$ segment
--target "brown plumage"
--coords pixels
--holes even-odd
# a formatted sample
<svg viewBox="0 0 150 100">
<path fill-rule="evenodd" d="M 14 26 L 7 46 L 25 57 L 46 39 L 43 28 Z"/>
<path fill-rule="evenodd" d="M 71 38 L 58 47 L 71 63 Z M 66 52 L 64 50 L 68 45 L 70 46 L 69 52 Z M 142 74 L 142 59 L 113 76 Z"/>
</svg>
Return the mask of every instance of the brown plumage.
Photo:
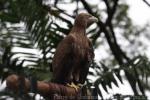
<svg viewBox="0 0 150 100">
<path fill-rule="evenodd" d="M 53 82 L 64 84 L 70 83 L 72 82 L 76 84 L 82 84 L 85 82 L 89 69 L 89 65 L 92 60 L 93 60 L 94 56 L 94 52 L 92 48 L 92 44 L 86 35 L 86 28 L 94 22 L 98 20 L 97 19 L 91 15 L 86 13 L 81 13 L 76 17 L 74 25 L 68 36 L 63 39 L 59 44 L 56 50 L 53 60 L 52 64 L 53 74 Z"/>
</svg>

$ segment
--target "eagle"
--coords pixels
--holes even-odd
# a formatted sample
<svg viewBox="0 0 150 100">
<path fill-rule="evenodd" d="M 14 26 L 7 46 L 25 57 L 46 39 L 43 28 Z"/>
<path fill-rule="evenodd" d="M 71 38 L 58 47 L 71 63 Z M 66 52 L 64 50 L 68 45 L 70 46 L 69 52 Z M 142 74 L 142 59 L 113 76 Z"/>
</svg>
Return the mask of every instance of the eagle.
<svg viewBox="0 0 150 100">
<path fill-rule="evenodd" d="M 94 52 L 93 47 L 91 42 L 88 38 L 86 34 L 86 28 L 90 26 L 93 23 L 98 21 L 98 19 L 90 14 L 86 13 L 79 13 L 81 14 L 77 15 L 73 26 L 70 32 L 58 45 L 55 52 L 52 63 L 53 77 L 52 81 L 56 83 L 61 84 L 67 85 L 71 87 L 73 87 L 77 89 L 82 83 L 83 85 L 85 81 L 89 70 L 89 67 L 94 58 Z"/>
</svg>

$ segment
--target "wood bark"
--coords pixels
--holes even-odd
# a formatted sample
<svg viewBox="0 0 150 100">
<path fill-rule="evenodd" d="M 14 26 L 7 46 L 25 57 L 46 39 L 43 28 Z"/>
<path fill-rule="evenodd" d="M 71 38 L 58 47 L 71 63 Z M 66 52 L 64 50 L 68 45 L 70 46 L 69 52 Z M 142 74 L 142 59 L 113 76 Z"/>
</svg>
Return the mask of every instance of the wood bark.
<svg viewBox="0 0 150 100">
<path fill-rule="evenodd" d="M 37 92 L 35 92 L 41 95 L 46 98 L 49 98 L 51 100 L 81 100 L 79 99 L 86 100 L 91 100 L 92 97 L 89 92 L 88 95 L 85 93 L 81 93 L 80 89 L 77 90 L 71 87 L 65 86 L 61 84 L 52 83 L 52 82 L 37 81 Z M 19 82 L 20 77 L 18 75 L 12 74 L 14 75 L 11 75 L 6 78 L 6 82 L 7 88 L 12 90 L 16 93 L 19 92 L 19 86 L 20 80 Z M 24 79 L 24 88 L 23 88 L 26 94 L 27 93 L 33 92 L 31 90 L 31 83 L 29 79 L 25 78 Z"/>
</svg>

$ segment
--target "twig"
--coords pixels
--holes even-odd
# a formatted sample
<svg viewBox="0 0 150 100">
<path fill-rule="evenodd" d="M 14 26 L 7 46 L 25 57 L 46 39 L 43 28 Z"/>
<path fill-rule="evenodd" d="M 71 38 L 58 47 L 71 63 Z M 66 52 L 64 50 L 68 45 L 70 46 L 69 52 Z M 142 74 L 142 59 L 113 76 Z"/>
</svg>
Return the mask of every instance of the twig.
<svg viewBox="0 0 150 100">
<path fill-rule="evenodd" d="M 143 1 L 150 7 L 150 3 L 148 1 L 144 0 Z"/>
</svg>

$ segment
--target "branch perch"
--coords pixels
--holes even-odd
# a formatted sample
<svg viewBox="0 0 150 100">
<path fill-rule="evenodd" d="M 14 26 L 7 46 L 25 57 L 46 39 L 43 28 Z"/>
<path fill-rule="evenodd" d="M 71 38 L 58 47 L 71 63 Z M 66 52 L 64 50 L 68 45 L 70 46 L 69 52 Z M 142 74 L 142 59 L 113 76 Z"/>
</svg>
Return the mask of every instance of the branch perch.
<svg viewBox="0 0 150 100">
<path fill-rule="evenodd" d="M 42 94 L 40 95 L 45 96 L 47 97 L 53 95 L 51 94 L 55 94 L 60 95 L 65 97 L 66 95 L 66 97 L 71 96 L 77 97 L 79 90 L 80 89 L 76 90 L 73 88 L 65 86 L 60 84 L 52 83 L 51 82 L 47 83 L 42 81 L 37 81 L 37 93 Z M 7 88 L 13 90 L 17 92 L 18 90 L 19 92 L 19 76 L 18 76 L 14 74 L 12 75 L 11 75 L 7 77 L 6 82 Z M 24 91 L 27 93 L 32 91 L 30 91 L 31 89 L 31 81 L 30 83 L 29 79 L 25 78 L 24 85 Z M 75 100 L 77 100 L 76 98 Z"/>
</svg>

